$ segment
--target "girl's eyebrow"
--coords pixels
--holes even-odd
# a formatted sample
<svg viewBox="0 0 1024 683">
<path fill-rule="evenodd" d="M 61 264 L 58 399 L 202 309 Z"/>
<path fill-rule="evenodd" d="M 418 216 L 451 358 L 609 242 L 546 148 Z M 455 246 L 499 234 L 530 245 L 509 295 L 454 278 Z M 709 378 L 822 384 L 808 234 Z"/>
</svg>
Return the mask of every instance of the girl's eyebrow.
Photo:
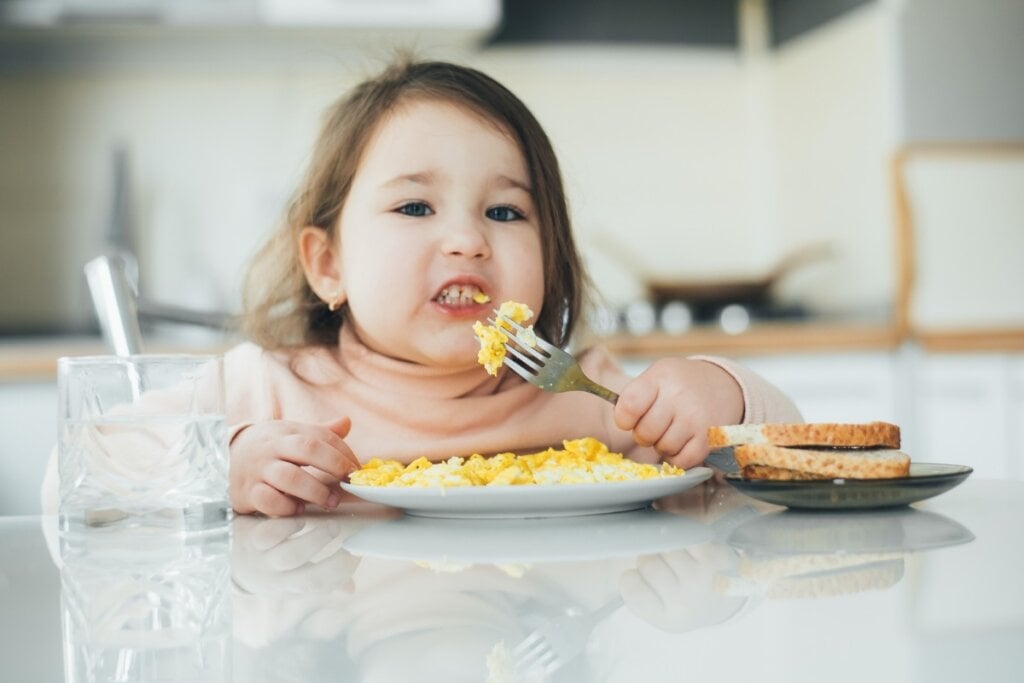
<svg viewBox="0 0 1024 683">
<path fill-rule="evenodd" d="M 408 183 L 422 185 L 430 185 L 434 184 L 437 178 L 436 174 L 432 171 L 425 171 L 399 175 L 384 182 L 381 186 L 383 188 L 388 188 Z M 519 189 L 527 193 L 531 191 L 529 184 L 515 178 L 501 174 L 496 177 L 494 183 L 495 186 L 502 189 L 509 188 Z"/>
<path fill-rule="evenodd" d="M 529 194 L 531 189 L 528 183 L 519 180 L 515 178 L 503 175 L 499 175 L 496 179 L 495 184 L 500 188 L 512 188 L 519 189 Z"/>
<path fill-rule="evenodd" d="M 381 184 L 382 188 L 390 187 L 406 183 L 410 183 L 424 185 L 429 185 L 433 183 L 436 175 L 432 172 L 418 172 L 399 175 Z"/>
</svg>

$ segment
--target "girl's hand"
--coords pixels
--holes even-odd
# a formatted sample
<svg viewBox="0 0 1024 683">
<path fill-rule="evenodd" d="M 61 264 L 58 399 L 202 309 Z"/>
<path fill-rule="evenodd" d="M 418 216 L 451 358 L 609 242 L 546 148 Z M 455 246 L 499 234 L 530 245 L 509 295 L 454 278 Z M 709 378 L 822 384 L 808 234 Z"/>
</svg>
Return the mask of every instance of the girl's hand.
<svg viewBox="0 0 1024 683">
<path fill-rule="evenodd" d="M 243 514 L 258 512 L 275 517 L 301 514 L 308 502 L 330 509 L 336 508 L 341 499 L 341 493 L 337 486 L 343 477 L 359 466 L 358 460 L 343 440 L 352 425 L 348 418 L 341 418 L 325 425 L 317 425 L 278 420 L 253 424 L 238 434 L 231 445 L 230 496 L 234 511 Z"/>
<path fill-rule="evenodd" d="M 699 465 L 708 454 L 707 427 L 738 423 L 743 419 L 744 405 L 742 391 L 737 382 L 724 370 L 709 362 L 683 359 L 662 359 L 654 363 L 624 387 L 614 410 L 615 423 L 621 429 L 632 432 L 636 442 L 642 446 L 653 446 L 663 459 L 673 465 L 685 468 Z"/>
</svg>

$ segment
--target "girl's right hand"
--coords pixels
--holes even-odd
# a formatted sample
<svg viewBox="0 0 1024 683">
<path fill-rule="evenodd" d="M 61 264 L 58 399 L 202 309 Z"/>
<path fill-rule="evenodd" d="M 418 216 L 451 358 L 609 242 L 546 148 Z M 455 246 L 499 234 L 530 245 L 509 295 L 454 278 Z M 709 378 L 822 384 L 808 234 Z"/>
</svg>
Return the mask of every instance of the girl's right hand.
<svg viewBox="0 0 1024 683">
<path fill-rule="evenodd" d="M 328 509 L 336 508 L 342 497 L 337 484 L 350 472 L 359 467 L 359 462 L 343 439 L 349 432 L 351 421 L 346 417 L 324 425 L 307 424 L 282 420 L 251 424 L 235 437 L 230 449 L 230 498 L 235 511 L 242 514 L 258 512 L 275 518 L 304 513 L 306 503 L 312 503 Z"/>
</svg>

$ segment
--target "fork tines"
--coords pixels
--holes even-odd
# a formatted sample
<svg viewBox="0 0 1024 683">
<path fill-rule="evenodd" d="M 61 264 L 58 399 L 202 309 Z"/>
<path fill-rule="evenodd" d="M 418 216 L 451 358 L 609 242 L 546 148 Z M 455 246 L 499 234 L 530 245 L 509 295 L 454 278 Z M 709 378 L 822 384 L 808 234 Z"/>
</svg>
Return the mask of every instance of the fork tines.
<svg viewBox="0 0 1024 683">
<path fill-rule="evenodd" d="M 557 653 L 539 632 L 534 632 L 515 647 L 512 653 L 512 660 L 516 662 L 515 669 L 523 674 L 550 673 L 560 668 L 562 664 Z"/>
<path fill-rule="evenodd" d="M 513 334 L 506 334 L 505 348 L 508 353 L 520 362 L 506 356 L 504 363 L 517 374 L 529 381 L 542 370 L 545 364 L 550 358 L 550 354 L 545 351 L 542 346 L 544 342 L 534 336 L 537 342 L 537 346 L 533 347 L 518 335 L 528 332 L 525 328 L 502 314 L 495 315 L 501 322 L 497 322 L 493 319 L 488 319 L 489 323 L 500 329 L 504 327 L 507 332 L 511 326 Z"/>
<path fill-rule="evenodd" d="M 528 347 L 537 351 L 546 357 L 550 357 L 550 353 L 555 347 L 548 342 L 536 335 L 532 330 L 528 330 L 515 321 L 502 314 L 495 314 L 500 319 L 502 323 L 513 328 L 517 337 L 521 334 L 528 333 L 536 340 L 537 347 Z M 489 322 L 501 326 L 489 319 Z M 517 340 L 522 344 L 522 339 Z"/>
</svg>

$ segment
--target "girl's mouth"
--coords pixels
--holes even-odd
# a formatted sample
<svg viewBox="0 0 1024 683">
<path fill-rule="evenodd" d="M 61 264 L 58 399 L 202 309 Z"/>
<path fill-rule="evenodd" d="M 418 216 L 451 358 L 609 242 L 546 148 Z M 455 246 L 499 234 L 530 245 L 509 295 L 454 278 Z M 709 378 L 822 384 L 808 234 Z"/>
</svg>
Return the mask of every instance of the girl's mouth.
<svg viewBox="0 0 1024 683">
<path fill-rule="evenodd" d="M 483 304 L 490 301 L 490 297 L 481 289 L 475 285 L 464 283 L 459 284 L 451 284 L 443 288 L 434 299 L 435 302 L 445 306 L 467 306 Z"/>
</svg>

